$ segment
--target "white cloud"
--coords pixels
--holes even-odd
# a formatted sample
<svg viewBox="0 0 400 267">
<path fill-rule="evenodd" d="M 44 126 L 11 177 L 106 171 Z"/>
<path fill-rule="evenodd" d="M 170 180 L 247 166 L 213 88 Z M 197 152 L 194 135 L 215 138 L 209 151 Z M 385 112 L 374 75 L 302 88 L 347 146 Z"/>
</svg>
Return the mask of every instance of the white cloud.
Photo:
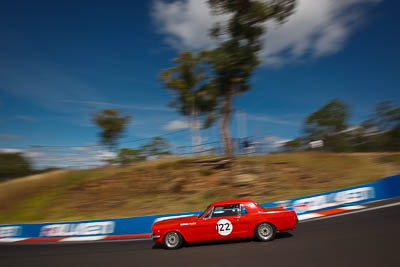
<svg viewBox="0 0 400 267">
<path fill-rule="evenodd" d="M 71 147 L 70 149 L 74 151 L 85 151 L 89 149 L 86 147 Z"/>
<path fill-rule="evenodd" d="M 163 129 L 168 131 L 172 131 L 177 130 L 189 128 L 189 126 L 187 122 L 186 121 L 178 120 L 174 120 L 172 121 L 171 121 L 165 125 L 164 125 Z"/>
<path fill-rule="evenodd" d="M 179 0 L 171 2 L 156 0 L 154 3 L 152 11 L 152 17 L 156 24 L 160 32 L 166 35 L 165 41 L 176 48 L 183 49 L 199 49 L 212 47 L 214 45 L 214 41 L 207 37 L 207 34 L 210 26 L 221 19 L 221 17 L 212 16 L 208 7 L 205 1 L 197 0 Z M 222 19 L 227 17 L 225 14 Z"/>
<path fill-rule="evenodd" d="M 381 0 L 299 0 L 296 11 L 289 19 L 287 23 L 280 25 L 270 22 L 264 26 L 269 30 L 264 38 L 264 49 L 261 54 L 265 65 L 278 65 L 309 58 L 315 58 L 336 52 L 342 48 L 349 35 L 355 30 L 362 20 L 367 6 L 381 2 Z M 177 49 L 200 49 L 213 47 L 216 43 L 208 35 L 208 29 L 217 21 L 226 20 L 227 16 L 221 17 L 212 16 L 205 0 L 178 0 L 174 1 L 156 0 L 153 5 L 152 16 L 160 32 L 165 35 L 165 41 Z"/>
<path fill-rule="evenodd" d="M 20 149 L 4 148 L 2 149 L 0 149 L 0 153 L 20 153 L 24 151 Z"/>
<path fill-rule="evenodd" d="M 57 167 L 64 168 L 80 169 L 98 167 L 104 165 L 106 161 L 117 157 L 116 153 L 104 150 L 104 147 L 98 146 L 86 146 L 84 147 L 60 148 L 48 147 L 35 147 L 27 149 L 0 148 L 0 153 L 23 153 L 33 164 L 37 168 Z"/>
<path fill-rule="evenodd" d="M 95 159 L 97 159 L 99 161 L 108 160 L 113 159 L 117 157 L 117 154 L 113 152 L 107 151 L 97 151 L 99 152 L 95 155 Z"/>
</svg>

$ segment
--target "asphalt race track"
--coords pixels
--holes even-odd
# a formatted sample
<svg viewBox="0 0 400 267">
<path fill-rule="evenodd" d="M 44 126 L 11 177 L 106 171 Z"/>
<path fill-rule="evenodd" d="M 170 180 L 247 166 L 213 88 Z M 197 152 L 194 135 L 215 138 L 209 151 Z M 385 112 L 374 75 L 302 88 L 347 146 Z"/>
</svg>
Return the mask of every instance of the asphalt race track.
<svg viewBox="0 0 400 267">
<path fill-rule="evenodd" d="M 400 205 L 340 216 L 300 223 L 296 229 L 288 234 L 281 234 L 273 242 L 263 243 L 250 240 L 243 240 L 226 243 L 219 243 L 188 245 L 179 250 L 169 251 L 153 246 L 153 242 L 148 240 L 111 242 L 102 241 L 93 243 L 55 244 L 9 244 L 0 246 L 0 266 L 4 267 L 13 266 L 54 266 L 58 267 L 67 266 L 114 266 L 192 266 L 318 266 L 400 266 Z M 374 206 L 390 203 L 386 201 Z M 398 198 L 390 202 L 399 202 Z"/>
</svg>

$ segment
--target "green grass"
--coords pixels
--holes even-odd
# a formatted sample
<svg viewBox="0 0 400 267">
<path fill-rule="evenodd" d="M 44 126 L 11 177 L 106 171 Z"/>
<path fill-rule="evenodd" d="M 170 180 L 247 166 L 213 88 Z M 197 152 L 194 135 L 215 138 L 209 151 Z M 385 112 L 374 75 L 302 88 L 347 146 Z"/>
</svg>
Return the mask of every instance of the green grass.
<svg viewBox="0 0 400 267">
<path fill-rule="evenodd" d="M 212 201 L 241 197 L 247 197 L 259 202 L 266 202 L 308 195 L 370 182 L 385 176 L 393 175 L 400 172 L 400 153 L 363 153 L 345 154 L 314 152 L 274 154 L 263 156 L 236 157 L 232 169 L 228 170 L 204 168 L 193 163 L 194 158 L 169 158 L 123 166 L 111 166 L 90 170 L 56 171 L 0 183 L 0 223 L 16 223 L 125 217 L 201 210 Z"/>
<path fill-rule="evenodd" d="M 48 215 L 49 209 L 56 201 L 56 195 L 53 193 L 42 193 L 23 200 L 7 215 L 18 221 L 37 221 L 45 219 Z M 3 219 L 4 213 L 0 218 Z"/>
<path fill-rule="evenodd" d="M 400 155 L 398 154 L 391 154 L 387 155 L 383 155 L 379 157 L 379 160 L 384 163 L 393 163 L 399 165 L 400 165 Z"/>
</svg>

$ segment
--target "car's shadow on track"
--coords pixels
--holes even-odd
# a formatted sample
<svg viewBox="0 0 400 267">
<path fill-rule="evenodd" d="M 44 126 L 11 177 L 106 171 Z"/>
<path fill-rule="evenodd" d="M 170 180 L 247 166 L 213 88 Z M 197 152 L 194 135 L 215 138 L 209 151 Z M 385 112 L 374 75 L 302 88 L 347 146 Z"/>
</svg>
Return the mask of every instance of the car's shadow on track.
<svg viewBox="0 0 400 267">
<path fill-rule="evenodd" d="M 189 243 L 184 243 L 183 247 L 189 248 L 194 247 L 199 247 L 213 245 L 219 245 L 236 244 L 254 242 L 261 242 L 253 238 L 245 238 L 241 239 L 228 240 L 218 241 L 209 242 Z M 293 234 L 288 232 L 283 232 L 281 233 L 277 233 L 275 237 L 275 239 L 282 239 L 289 238 L 293 236 Z M 153 249 L 164 249 L 163 245 L 156 243 L 155 243 L 152 248 Z"/>
</svg>

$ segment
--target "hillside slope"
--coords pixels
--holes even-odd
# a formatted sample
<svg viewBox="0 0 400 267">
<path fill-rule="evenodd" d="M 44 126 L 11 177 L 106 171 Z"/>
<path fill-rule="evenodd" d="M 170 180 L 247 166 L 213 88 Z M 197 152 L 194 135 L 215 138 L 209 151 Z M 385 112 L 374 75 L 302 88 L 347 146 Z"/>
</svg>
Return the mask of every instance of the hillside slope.
<svg viewBox="0 0 400 267">
<path fill-rule="evenodd" d="M 301 196 L 370 182 L 385 176 L 393 175 L 400 172 L 400 153 L 358 153 L 348 154 L 308 152 L 301 152 L 237 158 L 230 169 L 217 169 L 195 163 L 193 158 L 171 158 L 133 164 L 126 166 L 110 166 L 89 170 L 61 170 L 0 183 L 0 223 L 15 223 L 122 217 L 147 215 L 200 210 L 214 200 L 242 197 L 247 197 L 259 202 L 265 202 Z"/>
</svg>

